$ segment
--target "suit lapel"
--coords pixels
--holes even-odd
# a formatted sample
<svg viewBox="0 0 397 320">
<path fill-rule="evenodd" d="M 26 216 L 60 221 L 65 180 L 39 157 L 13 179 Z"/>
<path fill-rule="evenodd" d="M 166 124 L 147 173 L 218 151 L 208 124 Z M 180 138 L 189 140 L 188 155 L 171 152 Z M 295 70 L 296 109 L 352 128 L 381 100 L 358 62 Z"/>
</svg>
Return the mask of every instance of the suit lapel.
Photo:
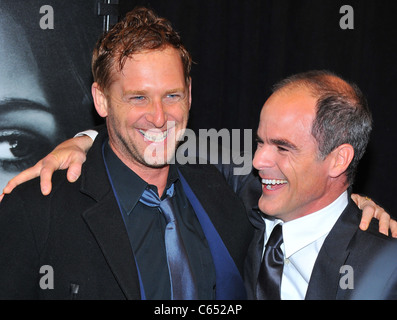
<svg viewBox="0 0 397 320">
<path fill-rule="evenodd" d="M 250 220 L 253 225 L 255 229 L 253 239 L 249 247 L 247 254 L 247 258 L 245 263 L 244 274 L 244 280 L 246 285 L 247 291 L 247 298 L 250 300 L 256 299 L 256 288 L 262 257 L 262 253 L 264 242 L 265 228 L 265 224 L 258 209 L 252 208 L 250 212 Z"/>
<path fill-rule="evenodd" d="M 106 136 L 99 135 L 96 140 L 88 155 L 86 164 L 83 168 L 82 179 L 81 192 L 89 196 L 94 199 L 97 203 L 81 214 L 96 240 L 102 252 L 120 287 L 127 299 L 141 299 L 138 273 L 126 228 L 115 197 L 111 188 L 102 156 L 102 145 Z"/>
<path fill-rule="evenodd" d="M 140 288 L 138 278 L 138 274 L 128 236 L 120 213 L 112 193 L 109 193 L 102 201 L 82 214 L 83 217 L 91 231 L 97 241 L 100 248 L 121 289 L 125 295 L 127 299 L 141 299 L 140 292 Z"/>
<path fill-rule="evenodd" d="M 216 277 L 216 299 L 226 300 L 239 299 L 244 299 L 246 298 L 244 286 L 241 275 L 234 260 L 230 254 L 224 242 L 203 206 L 205 204 L 208 209 L 208 203 L 218 202 L 216 200 L 203 202 L 198 199 L 191 187 L 196 184 L 188 184 L 183 174 L 179 170 L 179 175 L 186 195 L 194 210 L 201 225 L 209 245 L 215 267 Z M 213 176 L 211 179 L 206 179 L 202 176 L 199 178 L 209 184 L 215 180 Z M 200 192 L 203 188 L 194 188 Z M 215 211 L 211 208 L 213 212 L 221 212 L 223 210 Z M 226 216 L 224 223 L 227 222 Z M 208 194 L 208 189 L 206 193 Z"/>
<path fill-rule="evenodd" d="M 178 166 L 178 170 L 186 180 L 193 193 L 201 205 L 219 234 L 242 275 L 243 269 L 243 263 L 237 263 L 245 260 L 246 252 L 241 252 L 241 242 L 247 240 L 234 236 L 238 234 L 244 234 L 248 227 L 252 233 L 252 227 L 248 220 L 247 216 L 244 216 L 245 212 L 244 206 L 236 207 L 236 202 L 230 201 L 235 195 L 218 171 L 214 168 L 215 172 L 208 170 L 208 167 L 203 168 L 203 170 L 197 170 L 193 167 L 189 166 Z M 249 245 L 251 238 L 249 238 L 247 245 Z"/>
<path fill-rule="evenodd" d="M 360 212 L 350 199 L 348 205 L 338 220 L 325 240 L 323 245 L 316 260 L 310 280 L 305 299 L 310 300 L 332 300 L 336 299 L 341 291 L 339 283 L 341 275 L 340 268 L 345 264 L 350 252 L 349 245 L 358 228 L 360 220 Z"/>
</svg>

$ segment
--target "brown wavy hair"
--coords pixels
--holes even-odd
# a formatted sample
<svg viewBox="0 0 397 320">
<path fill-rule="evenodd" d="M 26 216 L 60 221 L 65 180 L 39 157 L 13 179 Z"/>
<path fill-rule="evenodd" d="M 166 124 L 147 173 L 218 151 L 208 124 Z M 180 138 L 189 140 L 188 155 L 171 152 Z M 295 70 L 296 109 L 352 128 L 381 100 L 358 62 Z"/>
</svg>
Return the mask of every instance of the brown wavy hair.
<svg viewBox="0 0 397 320">
<path fill-rule="evenodd" d="M 153 11 L 144 7 L 138 7 L 126 14 L 125 18 L 115 25 L 99 39 L 93 51 L 92 64 L 92 73 L 95 81 L 104 92 L 108 89 L 112 82 L 112 72 L 114 67 L 117 73 L 122 70 L 126 61 L 131 55 L 147 50 L 160 50 L 166 47 L 171 46 L 179 51 L 183 66 L 185 81 L 189 85 L 192 60 L 191 56 L 182 43 L 180 36 L 173 28 L 168 20 L 159 16 Z"/>
</svg>

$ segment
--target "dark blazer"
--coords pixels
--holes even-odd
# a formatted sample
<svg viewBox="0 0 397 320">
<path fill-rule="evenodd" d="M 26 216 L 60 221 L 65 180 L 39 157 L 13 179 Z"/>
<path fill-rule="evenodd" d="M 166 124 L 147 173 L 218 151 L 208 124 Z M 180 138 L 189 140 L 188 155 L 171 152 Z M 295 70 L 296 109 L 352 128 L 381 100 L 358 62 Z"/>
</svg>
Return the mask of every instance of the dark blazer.
<svg viewBox="0 0 397 320">
<path fill-rule="evenodd" d="M 335 299 L 339 300 L 360 299 L 397 299 L 397 240 L 383 235 L 378 230 L 379 226 L 377 220 L 373 219 L 368 231 L 361 231 L 359 227 L 361 212 L 350 198 L 348 205 L 327 237 L 320 251 L 314 266 L 306 295 L 306 300 L 317 299 Z M 346 265 L 349 269 L 340 269 Z M 349 275 L 353 277 L 349 281 Z M 350 283 L 351 287 L 345 285 Z"/>
<path fill-rule="evenodd" d="M 332 300 L 339 299 L 343 300 L 354 299 L 397 299 L 397 240 L 379 233 L 377 220 L 373 219 L 367 231 L 360 231 L 359 226 L 361 218 L 361 212 L 350 198 L 348 205 L 326 238 L 316 260 L 309 283 L 305 299 L 310 300 Z M 250 247 L 246 264 L 246 285 L 249 299 L 255 299 L 255 289 L 256 281 L 259 271 L 261 252 L 257 243 L 263 243 L 264 225 L 261 225 L 261 217 L 253 214 L 250 218 L 256 228 L 254 239 Z M 341 270 L 343 266 L 348 267 Z"/>
<path fill-rule="evenodd" d="M 0 205 L 0 299 L 141 299 L 139 276 L 124 223 L 108 179 L 101 152 L 101 147 L 107 135 L 99 134 L 87 156 L 80 179 L 74 183 L 67 182 L 64 172 L 55 172 L 53 179 L 53 189 L 50 195 L 45 197 L 40 194 L 39 180 L 35 179 L 20 186 L 4 198 Z M 244 261 L 247 249 L 252 237 L 252 229 L 242 203 L 233 192 L 217 169 L 209 165 L 184 165 L 177 168 L 192 191 L 198 206 L 205 211 L 207 219 L 220 237 L 228 255 L 237 272 L 242 275 Z M 41 266 L 51 266 L 54 277 L 53 289 L 40 289 L 40 281 L 45 281 L 47 275 L 45 271 L 40 272 Z M 223 289 L 218 288 L 218 278 L 216 290 L 226 290 L 229 275 L 226 271 L 223 275 Z M 241 290 L 237 292 L 225 292 L 221 297 L 241 297 Z M 231 272 L 229 282 L 234 282 L 234 276 Z M 206 226 L 202 227 L 206 235 Z"/>
</svg>

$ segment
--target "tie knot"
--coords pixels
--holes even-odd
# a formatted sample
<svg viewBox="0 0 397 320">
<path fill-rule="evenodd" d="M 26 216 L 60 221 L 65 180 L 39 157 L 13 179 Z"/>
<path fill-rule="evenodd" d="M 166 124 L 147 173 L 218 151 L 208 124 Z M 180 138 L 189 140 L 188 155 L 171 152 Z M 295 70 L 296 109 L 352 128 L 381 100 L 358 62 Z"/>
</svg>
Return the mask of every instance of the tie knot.
<svg viewBox="0 0 397 320">
<path fill-rule="evenodd" d="M 174 186 L 173 184 L 166 190 L 166 196 L 164 200 L 160 200 L 160 199 L 155 191 L 149 187 L 145 189 L 139 201 L 150 207 L 158 207 L 165 217 L 167 223 L 175 220 L 171 199 L 174 194 Z"/>
<path fill-rule="evenodd" d="M 266 246 L 270 247 L 277 248 L 281 245 L 283 241 L 282 230 L 282 226 L 281 224 L 277 224 L 273 229 L 266 245 Z"/>
<path fill-rule="evenodd" d="M 158 195 L 153 189 L 148 186 L 144 191 L 139 201 L 150 207 L 159 207 L 162 201 L 160 199 Z M 166 191 L 166 196 L 165 200 L 170 199 L 168 198 L 173 197 L 174 193 L 174 184 L 172 184 Z"/>
</svg>

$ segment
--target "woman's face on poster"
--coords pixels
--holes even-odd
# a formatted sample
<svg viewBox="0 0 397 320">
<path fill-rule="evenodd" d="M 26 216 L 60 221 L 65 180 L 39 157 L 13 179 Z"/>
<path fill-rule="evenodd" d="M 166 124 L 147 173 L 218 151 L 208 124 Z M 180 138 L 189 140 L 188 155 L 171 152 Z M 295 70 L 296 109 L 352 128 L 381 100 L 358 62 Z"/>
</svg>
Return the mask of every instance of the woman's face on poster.
<svg viewBox="0 0 397 320">
<path fill-rule="evenodd" d="M 52 149 L 56 141 L 58 130 L 56 120 L 47 100 L 44 89 L 42 88 L 37 64 L 23 30 L 15 21 L 0 10 L 2 17 L 0 24 L 0 141 L 0 191 L 9 180 L 21 171 L 33 165 Z"/>
</svg>

